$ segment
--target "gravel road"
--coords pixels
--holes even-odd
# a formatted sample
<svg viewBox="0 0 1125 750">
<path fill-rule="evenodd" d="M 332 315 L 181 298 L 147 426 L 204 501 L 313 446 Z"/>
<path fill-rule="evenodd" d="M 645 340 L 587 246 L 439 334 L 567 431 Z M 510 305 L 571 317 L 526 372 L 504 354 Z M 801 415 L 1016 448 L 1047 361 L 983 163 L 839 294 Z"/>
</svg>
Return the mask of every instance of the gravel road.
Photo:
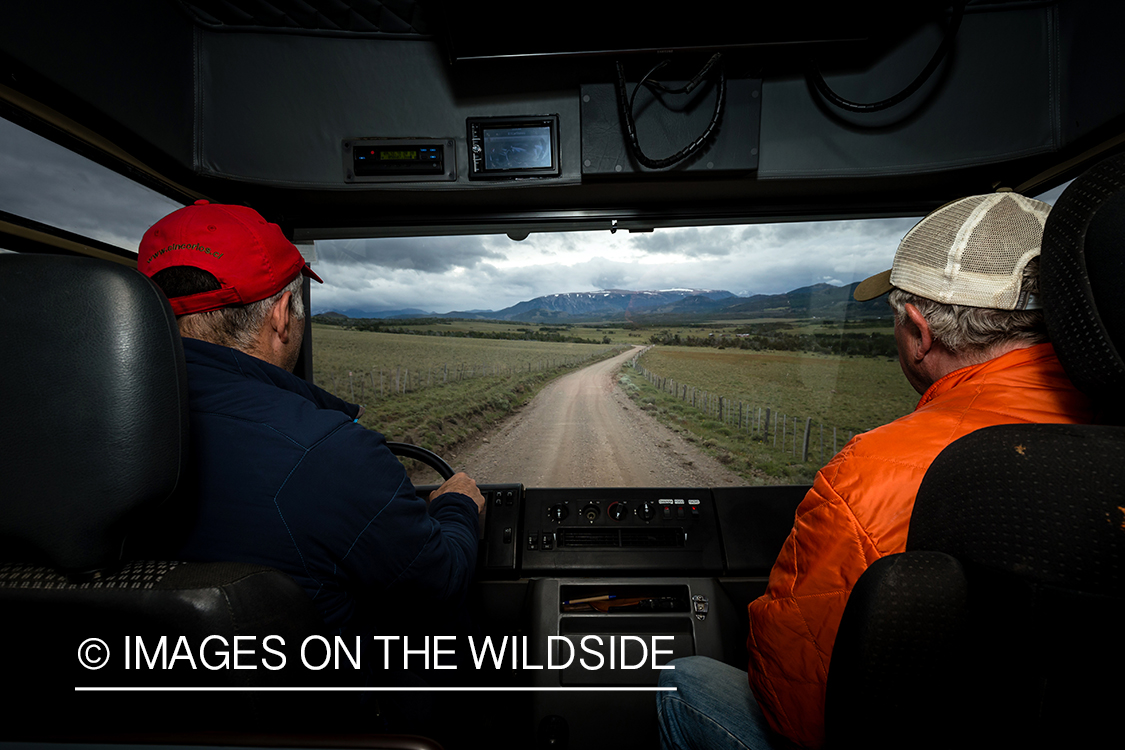
<svg viewBox="0 0 1125 750">
<path fill-rule="evenodd" d="M 637 486 L 728 486 L 745 484 L 741 478 L 639 409 L 617 386 L 617 373 L 639 348 L 558 378 L 477 446 L 455 457 L 451 462 L 481 483 L 521 482 L 530 487 Z"/>
</svg>

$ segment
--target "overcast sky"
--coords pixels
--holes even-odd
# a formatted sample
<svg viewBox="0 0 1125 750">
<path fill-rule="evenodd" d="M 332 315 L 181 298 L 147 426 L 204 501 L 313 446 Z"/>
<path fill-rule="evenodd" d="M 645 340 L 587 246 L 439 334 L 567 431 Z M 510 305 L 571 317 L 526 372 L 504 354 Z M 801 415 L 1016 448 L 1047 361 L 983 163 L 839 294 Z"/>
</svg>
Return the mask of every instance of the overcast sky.
<svg viewBox="0 0 1125 750">
<path fill-rule="evenodd" d="M 656 230 L 641 234 L 598 232 L 534 234 L 517 243 L 503 235 L 331 241 L 318 241 L 315 269 L 326 284 L 313 286 L 313 310 L 387 310 L 413 308 L 442 313 L 457 310 L 498 310 L 541 295 L 609 289 L 647 290 L 676 288 L 719 289 L 742 295 L 783 292 L 814 283 L 848 284 L 889 268 L 897 243 L 917 218 L 852 221 L 808 222 Z M 135 251 L 146 228 L 179 205 L 0 118 L 0 209 Z M 1053 203 L 1062 188 L 1039 197 Z"/>
<path fill-rule="evenodd" d="M 325 280 L 325 287 L 314 290 L 314 309 L 390 309 L 418 307 L 431 311 L 498 309 L 539 296 L 562 292 L 581 292 L 608 289 L 648 290 L 678 288 L 727 290 L 739 295 L 781 292 L 816 282 L 845 284 L 888 268 L 898 241 L 914 222 L 911 218 L 873 221 L 823 222 L 667 229 L 641 234 L 593 232 L 534 234 L 519 242 L 500 236 L 391 239 L 317 242 L 318 272 Z"/>
</svg>

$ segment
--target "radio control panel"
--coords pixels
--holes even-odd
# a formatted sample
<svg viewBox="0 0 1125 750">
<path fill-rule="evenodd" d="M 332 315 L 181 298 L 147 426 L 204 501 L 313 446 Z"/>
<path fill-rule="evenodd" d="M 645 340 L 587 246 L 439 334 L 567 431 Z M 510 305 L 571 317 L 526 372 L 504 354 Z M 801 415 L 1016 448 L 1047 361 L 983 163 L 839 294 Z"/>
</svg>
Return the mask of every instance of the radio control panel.
<svg viewBox="0 0 1125 750">
<path fill-rule="evenodd" d="M 521 543 L 522 569 L 525 573 L 596 568 L 617 571 L 636 571 L 670 569 L 698 572 L 719 571 L 722 567 L 718 525 L 710 490 L 705 488 L 615 488 L 610 496 L 598 489 L 526 489 L 524 507 L 524 530 Z"/>
</svg>

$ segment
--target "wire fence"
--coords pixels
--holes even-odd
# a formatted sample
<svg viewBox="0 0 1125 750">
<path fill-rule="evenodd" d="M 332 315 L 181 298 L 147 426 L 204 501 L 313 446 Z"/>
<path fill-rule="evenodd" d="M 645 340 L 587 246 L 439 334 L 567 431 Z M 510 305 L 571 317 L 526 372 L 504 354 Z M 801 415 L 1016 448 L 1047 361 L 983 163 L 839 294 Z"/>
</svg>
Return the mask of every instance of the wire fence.
<svg viewBox="0 0 1125 750">
<path fill-rule="evenodd" d="M 332 392 L 342 397 L 347 394 L 354 403 L 365 403 L 365 399 L 387 399 L 430 388 L 485 377 L 512 377 L 523 374 L 581 367 L 618 351 L 619 347 L 606 347 L 582 356 L 550 356 L 517 364 L 507 363 L 445 363 L 424 367 L 415 366 L 375 367 L 368 369 L 355 369 L 339 368 L 319 373 L 318 380 L 328 379 Z M 329 387 L 328 382 L 321 382 L 324 387 Z"/>
<path fill-rule="evenodd" d="M 657 389 L 689 405 L 706 417 L 722 423 L 754 440 L 792 456 L 804 463 L 810 462 L 810 455 L 822 465 L 855 435 L 855 431 L 846 431 L 807 416 L 788 414 L 775 404 L 757 404 L 716 394 L 650 371 L 641 364 L 640 358 L 653 347 L 648 346 L 630 360 L 630 364 L 638 374 Z"/>
</svg>

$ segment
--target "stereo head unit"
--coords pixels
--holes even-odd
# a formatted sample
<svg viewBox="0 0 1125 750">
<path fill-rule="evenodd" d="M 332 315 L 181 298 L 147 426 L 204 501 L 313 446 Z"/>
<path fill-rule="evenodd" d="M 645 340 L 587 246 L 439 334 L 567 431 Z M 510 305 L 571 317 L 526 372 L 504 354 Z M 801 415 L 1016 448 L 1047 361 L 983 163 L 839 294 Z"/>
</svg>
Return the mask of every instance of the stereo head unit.
<svg viewBox="0 0 1125 750">
<path fill-rule="evenodd" d="M 543 116 L 467 118 L 470 180 L 498 180 L 528 177 L 558 177 L 560 173 L 558 115 Z"/>
</svg>

